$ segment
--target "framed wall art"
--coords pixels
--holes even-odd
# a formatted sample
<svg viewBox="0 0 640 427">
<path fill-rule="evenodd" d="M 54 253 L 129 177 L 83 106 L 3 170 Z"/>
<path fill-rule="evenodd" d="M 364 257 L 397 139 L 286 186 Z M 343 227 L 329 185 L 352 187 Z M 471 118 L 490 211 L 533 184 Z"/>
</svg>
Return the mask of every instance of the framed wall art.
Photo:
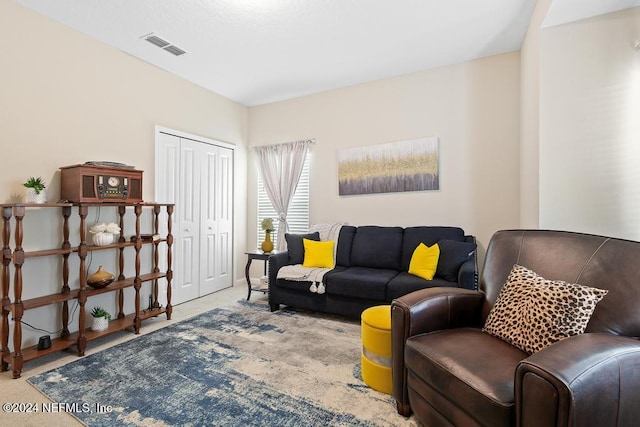
<svg viewBox="0 0 640 427">
<path fill-rule="evenodd" d="M 425 137 L 416 139 L 341 150 L 338 153 L 338 170 L 339 196 L 394 192 L 439 190 L 439 150 L 437 137 Z"/>
</svg>

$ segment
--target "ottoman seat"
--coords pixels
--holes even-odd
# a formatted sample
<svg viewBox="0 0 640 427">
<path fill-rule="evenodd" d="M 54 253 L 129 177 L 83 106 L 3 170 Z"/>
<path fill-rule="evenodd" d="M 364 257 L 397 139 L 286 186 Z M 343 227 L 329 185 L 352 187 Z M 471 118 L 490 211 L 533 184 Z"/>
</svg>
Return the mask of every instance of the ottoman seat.
<svg viewBox="0 0 640 427">
<path fill-rule="evenodd" d="M 362 312 L 361 319 L 361 334 L 362 344 L 361 363 L 362 377 L 364 382 L 370 387 L 378 391 L 389 394 L 392 394 L 391 349 L 391 314 L 390 305 L 381 305 L 368 308 Z"/>
</svg>

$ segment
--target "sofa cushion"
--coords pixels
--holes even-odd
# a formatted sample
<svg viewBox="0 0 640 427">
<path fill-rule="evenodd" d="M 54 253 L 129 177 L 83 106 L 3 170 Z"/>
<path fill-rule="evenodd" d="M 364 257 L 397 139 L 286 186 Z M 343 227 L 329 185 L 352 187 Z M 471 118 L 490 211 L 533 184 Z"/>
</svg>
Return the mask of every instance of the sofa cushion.
<svg viewBox="0 0 640 427">
<path fill-rule="evenodd" d="M 374 268 L 393 270 L 400 270 L 400 256 L 402 247 L 403 233 L 403 229 L 399 227 L 362 226 L 357 228 L 353 241 L 351 252 L 351 266 Z"/>
<path fill-rule="evenodd" d="M 583 333 L 598 302 L 606 295 L 609 291 L 561 281 L 547 280 L 528 269 L 519 265 L 514 265 L 497 299 L 486 320 L 483 331 L 502 339 L 514 346 L 530 353 L 535 353 L 554 343 L 566 338 Z"/>
<path fill-rule="evenodd" d="M 431 287 L 451 286 L 451 283 L 443 279 L 435 277 L 431 280 L 426 280 L 406 272 L 401 272 L 389 282 L 387 286 L 387 294 L 386 301 L 390 302 L 394 299 L 412 292 L 418 290 Z"/>
<path fill-rule="evenodd" d="M 433 279 L 438 265 L 438 261 L 440 254 L 440 249 L 437 243 L 429 247 L 422 243 L 421 242 L 415 250 L 410 262 L 408 273 L 427 280 Z"/>
<path fill-rule="evenodd" d="M 338 240 L 336 244 L 336 266 L 344 266 L 346 267 L 350 266 L 351 261 L 351 250 L 354 236 L 356 231 L 356 227 L 352 226 L 343 225 L 340 230 Z"/>
<path fill-rule="evenodd" d="M 465 241 L 464 231 L 460 228 L 456 227 L 439 227 L 421 226 L 419 227 L 408 227 L 404 229 L 402 247 L 400 252 L 401 254 L 400 266 L 399 270 L 404 271 L 408 271 L 411 258 L 416 247 L 421 243 L 430 246 L 442 240 Z"/>
<path fill-rule="evenodd" d="M 360 298 L 385 301 L 387 285 L 398 273 L 396 270 L 375 269 L 362 267 L 351 267 L 340 272 L 331 272 L 324 276 L 325 289 L 327 294 L 337 295 L 356 298 Z"/>
<path fill-rule="evenodd" d="M 529 355 L 526 353 L 493 336 L 486 334 L 475 328 L 457 328 L 414 336 L 407 340 L 405 350 L 405 360 L 409 378 L 410 390 L 416 390 L 421 396 L 455 396 L 455 402 L 464 407 L 466 413 L 473 414 L 476 419 L 474 425 L 496 426 L 509 425 L 515 420 L 514 407 L 514 379 L 516 366 Z"/>
<path fill-rule="evenodd" d="M 287 243 L 287 247 L 289 258 L 289 264 L 302 264 L 304 259 L 304 250 L 303 239 L 308 239 L 316 241 L 320 241 L 319 232 L 304 234 L 295 234 L 285 233 L 285 238 Z"/>
<path fill-rule="evenodd" d="M 458 273 L 460 266 L 470 258 L 476 249 L 476 243 L 454 241 L 450 240 L 442 240 L 437 243 L 440 249 L 440 254 L 435 275 L 451 282 L 458 282 Z"/>
<path fill-rule="evenodd" d="M 304 251 L 305 251 L 304 256 L 303 267 L 310 268 L 334 268 L 334 249 L 335 243 L 333 240 L 325 241 L 316 241 L 307 239 L 303 239 Z"/>
<path fill-rule="evenodd" d="M 315 296 L 319 296 L 319 294 L 310 292 L 309 289 L 312 282 L 306 281 L 289 280 L 282 278 L 275 280 L 276 285 L 275 286 L 279 288 L 290 289 L 304 292 L 305 294 L 308 293 Z M 326 273 L 323 278 L 323 282 L 326 283 L 327 277 L 333 273 L 337 273 L 346 269 L 345 267 L 338 266 Z M 274 285 L 270 285 L 270 287 Z"/>
</svg>

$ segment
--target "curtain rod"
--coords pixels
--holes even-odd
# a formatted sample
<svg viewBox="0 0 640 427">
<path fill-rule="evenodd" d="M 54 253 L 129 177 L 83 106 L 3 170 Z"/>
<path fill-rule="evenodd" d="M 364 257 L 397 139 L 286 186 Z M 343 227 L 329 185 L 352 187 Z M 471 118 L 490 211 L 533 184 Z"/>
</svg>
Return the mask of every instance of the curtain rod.
<svg viewBox="0 0 640 427">
<path fill-rule="evenodd" d="M 302 142 L 308 142 L 312 144 L 316 144 L 316 139 L 314 138 L 310 138 L 308 139 L 304 139 L 295 141 L 283 142 L 285 143 L 268 144 L 256 146 L 251 146 L 250 149 L 254 149 L 258 148 L 265 147 L 273 146 L 290 144 Z"/>
</svg>

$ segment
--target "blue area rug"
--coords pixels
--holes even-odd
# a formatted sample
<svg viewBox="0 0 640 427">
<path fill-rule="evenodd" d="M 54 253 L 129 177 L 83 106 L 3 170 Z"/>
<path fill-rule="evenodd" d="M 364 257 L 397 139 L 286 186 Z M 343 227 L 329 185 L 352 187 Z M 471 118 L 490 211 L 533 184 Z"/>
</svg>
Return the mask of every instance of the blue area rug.
<svg viewBox="0 0 640 427">
<path fill-rule="evenodd" d="M 28 379 L 30 383 L 54 401 L 70 405 L 71 412 L 81 421 L 90 426 L 350 426 L 382 426 L 417 425 L 413 418 L 407 419 L 398 415 L 392 397 L 368 388 L 360 379 L 360 323 L 333 317 L 285 310 L 270 314 L 265 303 L 240 302 L 230 308 L 214 310 L 174 324 Z"/>
</svg>

